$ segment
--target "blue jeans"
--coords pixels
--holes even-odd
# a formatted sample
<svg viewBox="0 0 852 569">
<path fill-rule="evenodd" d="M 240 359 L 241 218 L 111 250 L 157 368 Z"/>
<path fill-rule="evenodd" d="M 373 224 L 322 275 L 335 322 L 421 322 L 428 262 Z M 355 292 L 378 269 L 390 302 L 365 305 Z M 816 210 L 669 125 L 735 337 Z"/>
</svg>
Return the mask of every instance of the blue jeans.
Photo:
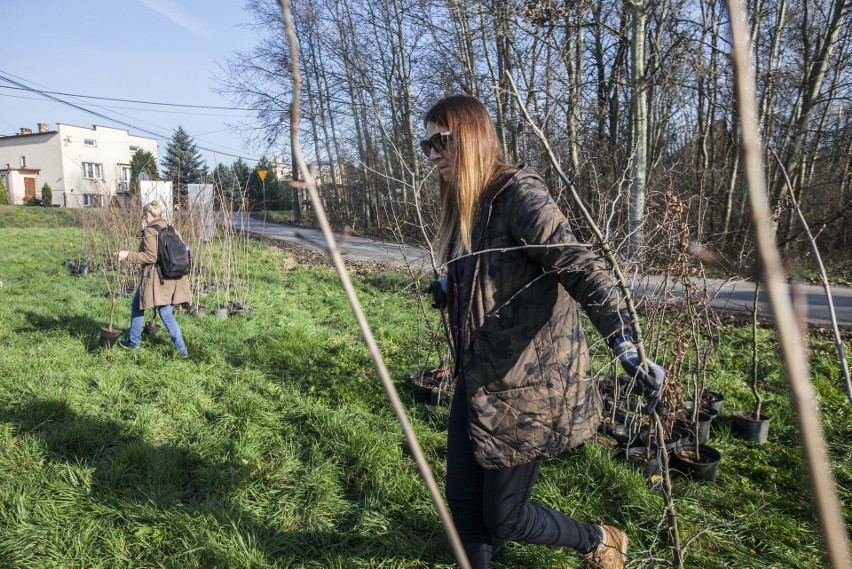
<svg viewBox="0 0 852 569">
<path fill-rule="evenodd" d="M 473 569 L 487 569 L 492 558 L 498 553 L 504 541 L 517 541 L 566 547 L 585 553 L 594 549 L 600 540 L 596 526 L 583 523 L 550 508 L 530 503 L 531 492 L 539 473 L 540 461 L 511 468 L 497 469 L 485 469 L 476 462 L 468 428 L 468 404 L 463 382 L 458 382 L 449 416 L 446 485 L 446 497 L 458 533 Z"/>
<path fill-rule="evenodd" d="M 157 306 L 160 318 L 167 330 L 178 352 L 185 356 L 188 352 L 183 340 L 180 328 L 173 314 L 173 305 Z M 144 312 L 140 307 L 140 290 L 137 288 L 131 304 L 131 323 L 128 340 L 132 347 L 136 347 L 140 345 L 141 341 L 141 336 L 144 323 Z"/>
</svg>

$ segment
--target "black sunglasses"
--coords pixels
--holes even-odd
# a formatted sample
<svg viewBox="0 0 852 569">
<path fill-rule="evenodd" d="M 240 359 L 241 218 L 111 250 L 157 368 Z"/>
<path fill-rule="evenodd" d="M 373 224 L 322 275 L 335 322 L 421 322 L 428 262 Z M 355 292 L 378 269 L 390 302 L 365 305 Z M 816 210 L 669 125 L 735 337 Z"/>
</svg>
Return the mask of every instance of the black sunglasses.
<svg viewBox="0 0 852 569">
<path fill-rule="evenodd" d="M 426 139 L 420 141 L 420 146 L 425 155 L 429 157 L 433 147 L 438 153 L 443 152 L 446 148 L 447 142 L 451 133 L 449 132 L 439 132 Z"/>
</svg>

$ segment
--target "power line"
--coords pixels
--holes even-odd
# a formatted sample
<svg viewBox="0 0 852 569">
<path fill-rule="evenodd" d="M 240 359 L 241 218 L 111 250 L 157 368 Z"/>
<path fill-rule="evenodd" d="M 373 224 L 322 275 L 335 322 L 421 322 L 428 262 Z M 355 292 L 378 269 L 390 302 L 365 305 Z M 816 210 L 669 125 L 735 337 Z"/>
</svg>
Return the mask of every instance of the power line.
<svg viewBox="0 0 852 569">
<path fill-rule="evenodd" d="M 263 110 L 261 109 L 205 105 L 170 103 L 158 102 L 108 97 L 76 94 L 55 91 L 41 90 L 38 93 L 43 94 L 67 96 L 78 98 L 130 103 L 161 106 L 221 110 L 240 111 L 255 112 Z M 0 88 L 7 89 L 31 91 L 34 89 L 26 87 L 5 86 L 0 86 Z"/>
<path fill-rule="evenodd" d="M 151 135 L 162 140 L 170 140 L 171 137 L 116 119 L 53 95 L 52 92 L 34 88 L 6 76 L 7 72 L 0 70 L 0 81 L 4 81 L 18 87 L 19 89 L 29 91 L 40 95 L 55 102 L 66 105 L 83 112 L 131 129 Z M 197 145 L 195 146 L 199 149 L 234 158 L 251 161 L 256 159 Z"/>
<path fill-rule="evenodd" d="M 204 116 L 230 118 L 239 118 L 239 115 L 229 115 L 221 113 L 209 113 L 171 110 L 151 109 L 139 107 L 131 107 L 112 105 L 98 105 L 99 108 L 111 110 L 129 110 L 150 113 L 171 114 L 175 114 L 183 116 Z M 31 96 L 17 95 L 4 93 L 0 93 L 0 97 L 6 98 L 28 100 L 36 101 L 44 99 L 40 96 Z M 0 85 L 0 89 L 13 89 L 24 90 L 22 88 Z M 53 92 L 46 91 L 48 94 Z"/>
</svg>

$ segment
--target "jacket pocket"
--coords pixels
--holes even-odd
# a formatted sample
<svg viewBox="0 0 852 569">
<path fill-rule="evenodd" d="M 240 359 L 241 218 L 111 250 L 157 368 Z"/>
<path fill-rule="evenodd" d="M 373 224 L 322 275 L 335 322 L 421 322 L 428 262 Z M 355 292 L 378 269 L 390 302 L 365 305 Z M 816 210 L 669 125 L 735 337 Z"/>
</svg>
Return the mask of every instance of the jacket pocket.
<svg viewBox="0 0 852 569">
<path fill-rule="evenodd" d="M 541 369 L 534 343 L 535 332 L 525 325 L 520 325 L 501 330 L 495 326 L 488 326 L 472 331 L 472 347 L 474 356 L 465 369 L 465 374 L 490 391 L 503 391 L 541 383 L 542 379 Z"/>
<path fill-rule="evenodd" d="M 566 435 L 554 429 L 553 416 L 561 413 L 563 401 L 546 386 L 540 384 L 495 392 L 481 388 L 474 393 L 470 402 L 472 416 L 471 433 L 479 463 L 487 467 L 503 467 L 521 464 L 557 453 L 565 447 Z"/>
</svg>

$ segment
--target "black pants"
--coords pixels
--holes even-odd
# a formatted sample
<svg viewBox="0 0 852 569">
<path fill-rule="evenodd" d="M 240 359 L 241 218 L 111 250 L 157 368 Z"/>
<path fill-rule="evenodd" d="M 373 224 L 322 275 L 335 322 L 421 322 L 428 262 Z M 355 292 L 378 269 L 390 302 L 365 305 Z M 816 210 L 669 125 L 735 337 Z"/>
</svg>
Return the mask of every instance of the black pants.
<svg viewBox="0 0 852 569">
<path fill-rule="evenodd" d="M 540 462 L 504 469 L 485 469 L 476 462 L 468 432 L 467 403 L 464 387 L 460 381 L 453 399 L 448 428 L 446 497 L 459 535 L 474 569 L 487 569 L 492 556 L 496 555 L 504 540 L 569 547 L 585 553 L 597 546 L 600 536 L 595 526 L 579 522 L 555 510 L 529 503 L 529 499 L 539 472 Z"/>
</svg>

